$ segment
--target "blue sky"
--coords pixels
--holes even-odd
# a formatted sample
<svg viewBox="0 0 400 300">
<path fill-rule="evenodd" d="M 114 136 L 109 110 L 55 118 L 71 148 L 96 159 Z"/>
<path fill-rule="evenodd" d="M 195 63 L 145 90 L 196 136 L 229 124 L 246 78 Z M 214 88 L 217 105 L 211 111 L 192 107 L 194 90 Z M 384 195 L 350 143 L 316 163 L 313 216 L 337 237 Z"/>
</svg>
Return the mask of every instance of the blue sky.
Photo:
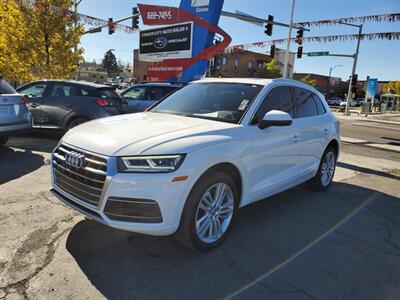
<svg viewBox="0 0 400 300">
<path fill-rule="evenodd" d="M 296 0 L 294 22 L 310 21 L 343 17 L 368 15 L 400 12 L 400 0 Z M 400 41 L 375 40 L 375 41 L 361 41 L 359 60 L 357 68 L 360 80 L 368 75 L 381 80 L 400 80 Z M 84 35 L 80 43 L 85 50 L 84 56 L 88 60 L 100 60 L 105 52 L 111 48 L 115 49 L 116 56 L 124 62 L 132 62 L 132 50 L 138 47 L 138 35 L 127 34 L 120 31 L 110 36 L 104 28 L 102 33 Z M 274 16 L 277 22 L 289 23 L 291 0 L 225 0 L 223 10 L 231 11 L 239 10 L 255 16 L 265 18 L 270 14 Z M 287 28 L 274 26 L 273 37 L 267 37 L 264 33 L 264 28 L 226 17 L 221 17 L 219 26 L 231 35 L 233 41 L 231 45 L 283 38 L 287 37 Z M 351 72 L 352 58 L 322 57 L 304 57 L 295 61 L 295 72 L 308 72 L 328 75 L 330 67 L 337 65 L 343 65 L 334 70 L 331 75 L 347 79 Z M 82 0 L 78 10 L 79 12 L 104 19 L 111 17 L 118 19 L 129 15 L 132 7 L 138 2 L 134 0 Z M 322 51 L 328 51 L 332 53 L 351 54 L 355 51 L 356 41 L 348 41 L 344 42 L 324 43 L 305 43 L 303 52 Z M 313 36 L 357 33 L 357 28 L 345 26 L 325 26 L 323 27 L 312 27 L 311 32 L 307 32 L 305 36 Z M 364 24 L 363 33 L 400 31 L 400 22 L 390 23 L 369 22 Z M 159 0 L 155 1 L 138 1 L 142 3 L 175 6 L 179 6 L 180 0 Z M 291 51 L 296 51 L 296 45 L 292 45 Z M 255 47 L 253 51 L 261 51 Z"/>
</svg>

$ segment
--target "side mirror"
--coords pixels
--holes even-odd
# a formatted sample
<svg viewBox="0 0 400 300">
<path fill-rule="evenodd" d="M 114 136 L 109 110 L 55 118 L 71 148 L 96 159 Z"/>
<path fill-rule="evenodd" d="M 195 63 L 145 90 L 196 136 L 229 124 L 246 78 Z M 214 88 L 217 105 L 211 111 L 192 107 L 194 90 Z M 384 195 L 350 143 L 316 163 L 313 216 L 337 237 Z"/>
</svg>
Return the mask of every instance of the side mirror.
<svg viewBox="0 0 400 300">
<path fill-rule="evenodd" d="M 260 129 L 264 129 L 271 126 L 288 126 L 292 124 L 292 120 L 291 116 L 287 113 L 282 111 L 276 110 L 272 110 L 265 114 L 264 118 L 261 120 L 258 126 Z"/>
</svg>

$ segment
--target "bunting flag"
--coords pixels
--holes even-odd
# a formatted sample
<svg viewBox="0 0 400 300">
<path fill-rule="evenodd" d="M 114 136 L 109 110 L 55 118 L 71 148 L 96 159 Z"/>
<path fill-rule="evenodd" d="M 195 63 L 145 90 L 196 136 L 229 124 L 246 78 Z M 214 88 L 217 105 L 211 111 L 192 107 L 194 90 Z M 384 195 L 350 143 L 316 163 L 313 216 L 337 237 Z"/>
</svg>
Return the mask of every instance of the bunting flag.
<svg viewBox="0 0 400 300">
<path fill-rule="evenodd" d="M 310 21 L 297 23 L 294 23 L 295 26 L 307 27 L 316 26 L 335 25 L 339 25 L 342 23 L 349 23 L 353 24 L 354 23 L 377 22 L 393 22 L 400 21 L 400 13 L 390 13 L 392 14 L 371 15 L 367 16 L 349 17 L 334 19 L 314 21 Z"/>
<path fill-rule="evenodd" d="M 368 33 L 359 35 L 359 34 L 338 35 L 324 36 L 320 36 L 302 37 L 303 44 L 305 42 L 323 42 L 325 43 L 339 41 L 339 42 L 358 39 L 363 40 L 400 40 L 400 32 L 381 32 L 379 33 Z M 230 46 L 225 49 L 225 53 L 230 53 L 239 52 L 247 50 L 251 48 L 264 48 L 269 47 L 272 45 L 277 45 L 286 43 L 288 39 L 277 39 L 277 40 L 258 42 L 244 44 L 238 45 Z M 295 42 L 297 38 L 291 38 L 291 42 Z"/>
</svg>

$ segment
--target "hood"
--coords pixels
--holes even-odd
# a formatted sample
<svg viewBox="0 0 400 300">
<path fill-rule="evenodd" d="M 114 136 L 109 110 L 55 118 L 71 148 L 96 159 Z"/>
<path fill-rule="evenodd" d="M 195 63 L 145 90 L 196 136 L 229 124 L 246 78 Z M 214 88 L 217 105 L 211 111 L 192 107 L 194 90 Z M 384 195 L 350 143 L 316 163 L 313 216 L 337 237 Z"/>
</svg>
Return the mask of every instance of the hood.
<svg viewBox="0 0 400 300">
<path fill-rule="evenodd" d="M 239 128 L 240 125 L 197 118 L 186 117 L 169 114 L 145 112 L 139 113 L 122 115 L 94 120 L 83 124 L 69 131 L 62 139 L 64 142 L 82 149 L 109 156 L 166 154 L 179 153 L 188 153 L 202 147 L 231 140 L 233 135 L 232 130 Z"/>
</svg>

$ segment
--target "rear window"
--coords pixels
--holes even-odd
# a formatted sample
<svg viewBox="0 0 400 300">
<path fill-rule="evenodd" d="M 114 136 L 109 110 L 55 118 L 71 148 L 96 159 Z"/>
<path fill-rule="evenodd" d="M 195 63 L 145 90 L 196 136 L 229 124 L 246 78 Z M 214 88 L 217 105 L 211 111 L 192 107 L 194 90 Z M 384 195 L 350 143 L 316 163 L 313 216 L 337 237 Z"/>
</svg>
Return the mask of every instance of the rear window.
<svg viewBox="0 0 400 300">
<path fill-rule="evenodd" d="M 5 80 L 1 79 L 0 80 L 0 94 L 15 94 L 17 93 Z"/>
<path fill-rule="evenodd" d="M 120 97 L 113 89 L 109 88 L 98 88 L 100 89 L 95 89 L 95 90 L 91 92 L 90 96 L 92 96 L 109 99 L 121 99 Z"/>
</svg>

